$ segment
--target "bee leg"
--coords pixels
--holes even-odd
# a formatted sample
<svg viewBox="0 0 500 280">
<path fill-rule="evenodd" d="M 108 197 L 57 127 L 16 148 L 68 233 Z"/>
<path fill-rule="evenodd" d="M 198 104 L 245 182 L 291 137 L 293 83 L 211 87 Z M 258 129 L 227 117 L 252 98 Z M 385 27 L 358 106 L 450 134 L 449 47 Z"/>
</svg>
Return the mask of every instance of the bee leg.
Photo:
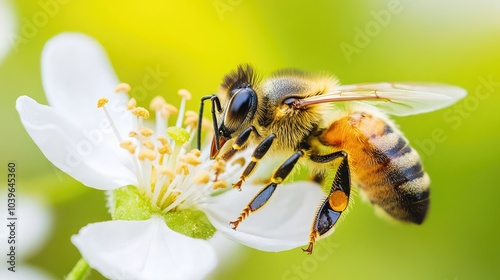
<svg viewBox="0 0 500 280">
<path fill-rule="evenodd" d="M 243 148 L 243 147 L 247 142 L 249 138 L 251 133 L 253 132 L 257 133 L 254 126 L 250 126 L 250 127 L 246 129 L 237 136 L 231 148 L 219 157 L 223 160 L 227 161 L 231 159 L 237 152 Z"/>
<path fill-rule="evenodd" d="M 255 131 L 255 128 L 252 126 L 246 129 L 236 137 L 234 142 L 231 148 L 223 154 L 218 157 L 217 160 L 221 160 L 224 162 L 226 162 L 232 158 L 247 142 L 249 138 L 252 131 Z M 216 182 L 221 171 L 219 170 L 215 172 L 215 180 Z"/>
<path fill-rule="evenodd" d="M 297 151 L 280 166 L 273 174 L 268 185 L 261 190 L 245 208 L 239 216 L 235 221 L 230 222 L 230 223 L 235 231 L 239 224 L 251 213 L 261 208 L 270 198 L 276 189 L 277 185 L 281 183 L 289 174 L 300 158 L 304 155 L 304 151 Z"/>
<path fill-rule="evenodd" d="M 246 167 L 237 183 L 233 184 L 233 187 L 241 190 L 241 186 L 245 179 L 250 176 L 256 166 L 258 161 L 266 154 L 272 145 L 273 142 L 276 137 L 276 134 L 272 134 L 267 137 L 257 146 L 252 155 L 251 160 L 251 161 Z"/>
<path fill-rule="evenodd" d="M 202 122 L 204 106 L 204 101 L 210 99 L 212 103 L 212 110 L 211 108 L 214 131 L 215 132 L 219 131 L 217 123 L 215 108 L 219 113 L 223 111 L 222 110 L 222 109 L 218 96 L 214 94 L 211 95 L 202 97 L 201 99 L 200 106 L 198 123 L 197 128 L 197 146 L 198 150 L 201 150 L 201 136 Z M 220 148 L 220 143 L 219 136 L 216 132 L 215 134 L 216 140 L 216 147 L 218 151 Z"/>
<path fill-rule="evenodd" d="M 350 174 L 347 155 L 345 152 L 341 151 L 326 155 L 310 155 L 311 160 L 320 163 L 325 163 L 330 162 L 340 157 L 342 160 L 336 172 L 329 195 L 321 205 L 316 215 L 311 232 L 309 246 L 303 250 L 311 255 L 316 238 L 325 234 L 331 230 L 338 220 L 343 212 L 347 207 L 349 201 L 350 191 Z"/>
</svg>

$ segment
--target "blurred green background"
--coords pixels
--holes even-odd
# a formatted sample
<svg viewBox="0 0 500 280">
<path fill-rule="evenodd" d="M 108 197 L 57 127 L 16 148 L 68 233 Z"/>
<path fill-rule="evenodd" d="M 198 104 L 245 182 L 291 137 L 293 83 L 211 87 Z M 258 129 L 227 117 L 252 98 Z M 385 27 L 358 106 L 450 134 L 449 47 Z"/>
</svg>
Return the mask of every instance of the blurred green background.
<svg viewBox="0 0 500 280">
<path fill-rule="evenodd" d="M 14 106 L 17 96 L 27 94 L 42 103 L 46 103 L 41 83 L 40 57 L 44 42 L 63 31 L 78 31 L 93 36 L 105 47 L 121 80 L 137 88 L 152 68 L 168 74 L 140 103 L 146 106 L 154 95 L 164 95 L 176 105 L 178 97 L 175 93 L 180 88 L 187 88 L 198 98 L 216 90 L 222 76 L 238 63 L 249 62 L 264 74 L 285 67 L 333 73 L 344 83 L 388 81 L 425 81 L 455 84 L 468 89 L 468 97 L 452 107 L 432 113 L 395 119 L 422 157 L 433 184 L 430 215 L 422 226 L 393 224 L 377 217 L 370 206 L 358 198 L 351 212 L 333 235 L 319 243 L 315 253 L 311 257 L 297 249 L 281 253 L 267 253 L 245 248 L 239 249 L 231 262 L 222 260 L 218 269 L 210 278 L 217 279 L 363 279 L 500 279 L 500 218 L 498 173 L 500 169 L 499 129 L 500 125 L 500 1 L 390 1 L 313 1 L 309 2 L 224 0 L 216 1 L 97 1 L 57 0 L 11 1 L 16 14 L 17 26 L 13 47 L 0 66 L 0 112 L 2 129 L 8 136 L 1 138 L 0 153 L 4 164 L 13 159 L 18 164 L 19 192 L 41 196 L 54 209 L 55 221 L 51 236 L 41 251 L 24 262 L 61 279 L 79 259 L 79 253 L 68 239 L 87 223 L 108 220 L 103 193 L 83 186 L 59 171 L 49 163 L 29 137 L 22 126 Z M 191 102 L 188 109 L 197 110 L 198 102 Z M 94 270 L 91 279 L 102 279 Z M 41 21 L 43 13 L 48 20 Z"/>
</svg>

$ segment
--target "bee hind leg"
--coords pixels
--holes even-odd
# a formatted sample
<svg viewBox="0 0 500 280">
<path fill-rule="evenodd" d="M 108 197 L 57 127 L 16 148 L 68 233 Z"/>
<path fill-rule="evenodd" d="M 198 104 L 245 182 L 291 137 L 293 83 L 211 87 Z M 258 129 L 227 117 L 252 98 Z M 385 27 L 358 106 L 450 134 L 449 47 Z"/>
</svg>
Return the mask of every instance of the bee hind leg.
<svg viewBox="0 0 500 280">
<path fill-rule="evenodd" d="M 346 153 L 342 151 L 326 155 L 311 155 L 310 159 L 319 163 L 325 163 L 333 161 L 339 158 L 343 158 L 337 169 L 329 195 L 322 203 L 316 215 L 311 232 L 308 247 L 302 251 L 311 254 L 317 237 L 321 236 L 329 232 L 337 222 L 341 215 L 347 207 L 349 201 L 350 191 L 350 172 Z"/>
<path fill-rule="evenodd" d="M 304 155 L 304 151 L 297 151 L 282 164 L 273 174 L 268 185 L 263 188 L 252 200 L 242 212 L 236 220 L 229 223 L 235 231 L 238 226 L 241 222 L 251 213 L 261 208 L 270 198 L 276 189 L 279 184 L 287 177 L 300 158 Z"/>
</svg>

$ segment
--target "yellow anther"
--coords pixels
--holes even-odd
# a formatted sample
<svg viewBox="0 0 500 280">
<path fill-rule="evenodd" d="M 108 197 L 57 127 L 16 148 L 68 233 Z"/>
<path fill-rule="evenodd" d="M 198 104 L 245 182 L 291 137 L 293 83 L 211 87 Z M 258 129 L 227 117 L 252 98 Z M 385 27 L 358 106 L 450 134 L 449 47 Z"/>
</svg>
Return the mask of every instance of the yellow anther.
<svg viewBox="0 0 500 280">
<path fill-rule="evenodd" d="M 166 103 L 163 107 L 169 114 L 173 115 L 178 114 L 178 109 L 174 106 L 170 104 Z"/>
<path fill-rule="evenodd" d="M 151 150 L 154 150 L 154 146 L 153 142 L 149 140 L 146 140 L 142 142 L 142 145 L 147 148 Z"/>
<path fill-rule="evenodd" d="M 225 172 L 226 162 L 224 160 L 220 159 L 219 159 L 215 161 L 215 162 L 211 167 L 211 169 L 215 171 L 216 174 L 220 174 L 224 172 Z"/>
<path fill-rule="evenodd" d="M 226 188 L 228 184 L 227 183 L 226 181 L 220 180 L 218 181 L 217 181 L 213 184 L 213 188 L 214 190 Z"/>
<path fill-rule="evenodd" d="M 154 134 L 154 131 L 148 128 L 141 128 L 140 130 L 139 128 L 139 133 L 144 136 L 147 137 L 148 137 Z"/>
<path fill-rule="evenodd" d="M 161 154 L 169 154 L 169 156 L 172 152 L 172 150 L 171 146 L 167 143 L 166 144 L 158 148 L 158 152 Z"/>
<path fill-rule="evenodd" d="M 187 100 L 190 100 L 191 98 L 191 94 L 188 90 L 184 89 L 180 89 L 178 92 L 179 95 Z"/>
<path fill-rule="evenodd" d="M 156 154 L 153 150 L 149 149 L 142 149 L 139 153 L 138 158 L 139 160 L 143 160 L 147 159 L 151 161 L 155 160 L 156 156 Z"/>
<path fill-rule="evenodd" d="M 118 84 L 115 88 L 115 93 L 126 93 L 130 92 L 131 88 L 129 84 L 125 83 L 122 83 Z"/>
<path fill-rule="evenodd" d="M 181 160 L 186 163 L 191 165 L 196 166 L 200 164 L 202 162 L 200 158 L 195 155 L 191 153 L 187 153 L 186 155 L 180 157 L 180 161 Z"/>
<path fill-rule="evenodd" d="M 189 174 L 189 170 L 188 165 L 184 163 L 181 163 L 177 166 L 176 173 L 180 175 L 180 174 L 184 173 L 182 174 L 187 175 Z"/>
<path fill-rule="evenodd" d="M 198 122 L 198 114 L 195 112 L 190 110 L 185 113 L 185 118 L 184 125 L 189 126 L 196 127 Z"/>
<path fill-rule="evenodd" d="M 135 153 L 136 145 L 130 141 L 124 141 L 120 143 L 120 147 L 121 147 L 127 150 L 131 153 Z"/>
<path fill-rule="evenodd" d="M 132 110 L 132 114 L 143 118 L 146 119 L 150 118 L 149 117 L 149 111 L 142 107 L 137 107 L 133 109 Z"/>
<path fill-rule="evenodd" d="M 168 143 L 167 139 L 165 139 L 167 138 L 163 136 L 159 136 L 158 135 L 157 140 L 161 142 L 162 145 L 164 145 Z"/>
<path fill-rule="evenodd" d="M 205 184 L 209 182 L 209 172 L 205 171 L 202 170 L 197 173 L 194 178 L 193 181 L 194 184 Z"/>
<path fill-rule="evenodd" d="M 105 104 L 109 102 L 109 100 L 105 98 L 100 98 L 98 101 L 97 106 L 98 108 L 102 108 Z"/>
<path fill-rule="evenodd" d="M 201 154 L 200 150 L 196 149 L 193 149 L 189 152 L 191 153 L 198 157 L 202 156 L 201 155 Z"/>
<path fill-rule="evenodd" d="M 172 153 L 172 149 L 166 138 L 162 136 L 160 136 L 156 139 L 159 140 L 161 142 L 162 146 L 158 148 L 158 152 L 161 154 L 170 154 Z"/>
<path fill-rule="evenodd" d="M 156 111 L 161 110 L 163 106 L 167 104 L 164 98 L 160 96 L 156 96 L 151 100 L 150 105 L 150 109 Z"/>
<path fill-rule="evenodd" d="M 134 131 L 130 131 L 128 135 L 128 136 L 132 138 L 136 138 L 138 135 L 138 133 Z"/>
<path fill-rule="evenodd" d="M 175 176 L 175 174 L 169 167 L 163 166 L 159 169 L 159 173 L 162 175 L 166 175 L 171 181 Z"/>
<path fill-rule="evenodd" d="M 136 108 L 137 104 L 137 102 L 135 98 L 131 98 L 128 102 L 126 106 L 127 110 L 131 110 L 135 108 Z"/>
</svg>

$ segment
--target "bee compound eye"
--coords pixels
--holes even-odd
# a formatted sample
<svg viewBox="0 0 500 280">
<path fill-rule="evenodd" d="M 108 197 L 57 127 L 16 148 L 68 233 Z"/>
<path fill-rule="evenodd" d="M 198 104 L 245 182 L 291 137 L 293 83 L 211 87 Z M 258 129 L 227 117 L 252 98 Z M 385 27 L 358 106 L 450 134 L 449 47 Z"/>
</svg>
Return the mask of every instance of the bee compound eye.
<svg viewBox="0 0 500 280">
<path fill-rule="evenodd" d="M 256 94 L 252 88 L 246 87 L 247 88 L 237 89 L 230 102 L 228 108 L 226 115 L 226 119 L 225 124 L 228 129 L 232 132 L 236 130 L 247 121 L 252 118 L 255 112 L 257 104 L 257 99 Z"/>
</svg>

